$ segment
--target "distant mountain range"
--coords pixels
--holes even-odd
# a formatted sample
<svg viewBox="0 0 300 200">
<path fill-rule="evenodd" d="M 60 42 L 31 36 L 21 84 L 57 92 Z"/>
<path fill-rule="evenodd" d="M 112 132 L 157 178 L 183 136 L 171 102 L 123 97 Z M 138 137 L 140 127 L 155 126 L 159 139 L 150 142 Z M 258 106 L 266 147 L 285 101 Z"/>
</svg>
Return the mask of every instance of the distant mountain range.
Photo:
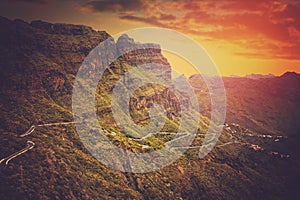
<svg viewBox="0 0 300 200">
<path fill-rule="evenodd" d="M 190 149 L 174 163 L 157 171 L 143 174 L 126 173 L 108 168 L 93 157 L 82 143 L 73 124 L 72 101 L 72 90 L 76 74 L 84 59 L 98 43 L 110 37 L 108 33 L 80 25 L 56 24 L 40 21 L 28 23 L 21 20 L 11 20 L 0 17 L 0 54 L 1 58 L 0 73 L 0 106 L 0 179 L 0 199 L 295 199 L 298 194 L 300 158 L 299 150 L 300 134 L 300 103 L 300 74 L 288 72 L 278 78 L 271 75 L 248 75 L 244 77 L 223 77 L 227 99 L 227 115 L 223 130 L 215 148 L 203 159 L 199 159 L 198 153 L 210 121 L 210 92 L 200 75 L 194 75 L 186 79 L 183 75 L 174 81 L 183 91 L 185 86 L 181 83 L 188 81 L 194 89 L 200 105 L 200 118 L 197 135 Z M 148 44 L 142 50 L 128 52 L 113 62 L 105 72 L 103 79 L 99 82 L 95 99 L 98 119 L 110 139 L 116 145 L 134 152 L 150 152 L 165 146 L 166 142 L 172 140 L 180 124 L 181 110 L 178 99 L 172 90 L 154 84 L 139 88 L 130 99 L 130 114 L 136 124 L 143 126 L 149 122 L 149 109 L 155 102 L 165 106 L 167 118 L 162 132 L 143 141 L 135 141 L 123 133 L 114 121 L 111 108 L 111 94 L 114 86 L 126 72 L 142 64 L 151 63 L 164 64 L 165 69 L 151 69 L 155 75 L 171 81 L 171 66 L 158 49 Z M 129 46 L 140 45 L 124 34 L 116 41 L 111 40 L 106 57 L 102 58 L 104 63 L 117 52 Z M 21 154 L 6 163 L 16 152 Z M 184 104 L 189 102 L 188 97 L 183 99 Z"/>
<path fill-rule="evenodd" d="M 238 78 L 243 77 L 253 79 L 269 78 L 273 78 L 276 76 L 272 74 L 263 75 L 261 74 L 247 74 L 249 75 L 242 76 L 232 75 L 228 77 L 234 78 Z"/>
<path fill-rule="evenodd" d="M 242 78 L 257 79 L 271 78 L 280 77 L 269 73 L 270 74 L 248 74 L 244 76 L 232 75 L 228 76 L 224 76 L 224 77 L 229 78 Z M 295 76 L 299 75 L 298 73 L 294 72 L 286 72 L 280 76 Z"/>
</svg>

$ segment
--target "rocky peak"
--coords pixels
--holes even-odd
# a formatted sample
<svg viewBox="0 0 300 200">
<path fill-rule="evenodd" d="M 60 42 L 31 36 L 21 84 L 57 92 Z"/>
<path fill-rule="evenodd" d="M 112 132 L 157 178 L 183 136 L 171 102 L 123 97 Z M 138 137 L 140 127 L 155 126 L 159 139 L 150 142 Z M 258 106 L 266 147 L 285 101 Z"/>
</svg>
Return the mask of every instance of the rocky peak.
<svg viewBox="0 0 300 200">
<path fill-rule="evenodd" d="M 138 66 L 146 64 L 157 64 L 162 67 L 145 66 L 152 69 L 150 70 L 159 77 L 165 80 L 171 80 L 171 67 L 166 58 L 161 53 L 160 45 L 151 43 L 140 43 L 136 42 L 126 34 L 122 34 L 118 39 L 116 43 L 116 49 L 118 53 L 121 57 L 120 60 L 123 67 L 125 63 L 134 66 Z"/>
<path fill-rule="evenodd" d="M 124 34 L 120 36 L 117 41 L 116 46 L 120 55 L 124 54 L 127 51 L 135 51 L 135 54 L 137 50 L 138 51 L 145 50 L 145 52 L 156 54 L 157 53 L 161 53 L 161 50 L 160 45 L 151 43 L 143 43 L 143 44 L 136 42 L 126 34 Z"/>
<path fill-rule="evenodd" d="M 281 77 L 284 77 L 289 78 L 287 77 L 294 78 L 299 78 L 300 76 L 300 74 L 299 74 L 295 72 L 288 72 L 284 73 Z"/>
<path fill-rule="evenodd" d="M 126 51 L 132 49 L 135 45 L 134 41 L 131 37 L 130 39 L 127 34 L 124 34 L 120 36 L 117 41 L 116 45 L 118 50 L 120 54 L 122 54 Z"/>
</svg>

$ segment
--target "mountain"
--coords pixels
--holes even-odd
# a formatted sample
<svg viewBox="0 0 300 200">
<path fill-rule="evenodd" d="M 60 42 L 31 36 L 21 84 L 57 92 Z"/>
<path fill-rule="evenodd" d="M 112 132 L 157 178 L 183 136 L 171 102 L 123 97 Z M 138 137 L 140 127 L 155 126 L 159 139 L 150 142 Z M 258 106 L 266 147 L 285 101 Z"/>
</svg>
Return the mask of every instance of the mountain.
<svg viewBox="0 0 300 200">
<path fill-rule="evenodd" d="M 2 17 L 0 21 L 1 82 L 0 121 L 0 159 L 20 153 L 6 164 L 7 159 L 1 160 L 0 171 L 0 199 L 7 199 L 273 199 L 292 198 L 297 192 L 299 172 L 299 126 L 296 122 L 299 117 L 299 102 L 298 75 L 287 75 L 268 79 L 224 78 L 228 105 L 228 115 L 224 128 L 215 148 L 203 159 L 199 159 L 198 153 L 209 123 L 209 92 L 197 74 L 190 78 L 180 77 L 173 84 L 181 86 L 182 90 L 186 88 L 183 83 L 190 82 L 194 88 L 198 97 L 202 113 L 198 127 L 198 133 L 190 149 L 172 164 L 153 172 L 139 174 L 119 171 L 107 167 L 93 157 L 83 144 L 73 124 L 72 101 L 72 91 L 77 71 L 86 57 L 100 42 L 110 38 L 109 34 L 103 31 L 96 31 L 86 26 L 65 24 L 54 24 L 41 21 L 25 22 L 21 20 L 9 20 Z M 159 103 L 165 107 L 167 118 L 161 134 L 147 138 L 143 141 L 135 141 L 122 132 L 113 120 L 111 104 L 111 97 L 114 86 L 127 73 L 143 64 L 154 63 L 165 66 L 161 68 L 148 68 L 157 77 L 171 82 L 171 67 L 157 44 L 139 44 L 124 34 L 116 42 L 110 39 L 107 47 L 108 51 L 102 59 L 102 63 L 107 64 L 109 59 L 137 45 L 142 48 L 124 54 L 109 65 L 97 87 L 96 104 L 98 121 L 109 135 L 109 139 L 119 146 L 134 152 L 152 151 L 164 147 L 166 143 L 174 138 L 173 133 L 177 133 L 182 112 L 179 105 L 180 100 L 172 90 L 157 84 L 148 84 L 136 90 L 130 99 L 130 115 L 136 124 L 146 126 L 149 122 L 149 110 L 154 103 Z M 181 95 L 188 108 L 189 98 Z M 124 81 L 135 86 L 132 78 Z M 141 78 L 148 79 L 150 75 Z M 88 79 L 84 84 L 90 84 Z"/>
<path fill-rule="evenodd" d="M 256 79 L 269 78 L 273 78 L 277 76 L 274 75 L 269 73 L 269 74 L 264 75 L 262 74 L 248 74 L 244 76 L 232 75 L 231 75 L 227 78 L 243 78 L 241 77 L 252 79 Z"/>
<path fill-rule="evenodd" d="M 299 87 L 300 75 L 295 73 L 291 73 L 287 72 L 281 76 L 267 79 L 251 79 L 243 77 L 235 78 L 227 77 L 223 77 L 224 86 L 226 91 L 227 101 L 227 122 L 237 122 L 245 127 L 250 128 L 258 132 L 272 134 L 276 134 L 284 132 L 287 135 L 296 135 L 300 132 L 300 128 L 297 122 L 299 118 L 299 105 L 298 101 L 300 93 Z M 202 105 L 207 107 L 203 111 L 207 114 L 210 108 L 210 98 L 208 89 L 204 80 L 200 75 L 194 75 L 189 78 L 190 84 L 194 87 Z M 213 79 L 213 76 L 207 79 Z"/>
<path fill-rule="evenodd" d="M 249 74 L 245 76 L 246 78 L 255 79 L 268 78 L 272 78 L 276 77 L 272 74 L 263 75 L 259 74 Z"/>
</svg>

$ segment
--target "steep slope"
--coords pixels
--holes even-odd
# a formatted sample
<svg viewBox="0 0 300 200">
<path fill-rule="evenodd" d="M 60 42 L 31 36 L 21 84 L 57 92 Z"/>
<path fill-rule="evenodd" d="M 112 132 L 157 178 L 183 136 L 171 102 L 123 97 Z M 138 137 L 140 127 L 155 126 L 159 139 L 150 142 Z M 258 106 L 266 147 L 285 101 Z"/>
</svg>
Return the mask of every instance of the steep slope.
<svg viewBox="0 0 300 200">
<path fill-rule="evenodd" d="M 299 103 L 300 93 L 299 85 L 300 81 L 300 75 L 295 73 L 288 72 L 282 76 L 271 78 L 263 78 L 255 80 L 241 77 L 237 78 L 223 77 L 227 99 L 227 122 L 237 122 L 246 127 L 262 133 L 278 134 L 284 132 L 285 136 L 299 134 L 300 130 L 299 119 L 300 107 Z M 190 82 L 196 90 L 201 102 L 206 105 L 206 111 L 209 111 L 209 92 L 204 81 L 200 75 L 194 75 L 189 78 Z"/>
</svg>

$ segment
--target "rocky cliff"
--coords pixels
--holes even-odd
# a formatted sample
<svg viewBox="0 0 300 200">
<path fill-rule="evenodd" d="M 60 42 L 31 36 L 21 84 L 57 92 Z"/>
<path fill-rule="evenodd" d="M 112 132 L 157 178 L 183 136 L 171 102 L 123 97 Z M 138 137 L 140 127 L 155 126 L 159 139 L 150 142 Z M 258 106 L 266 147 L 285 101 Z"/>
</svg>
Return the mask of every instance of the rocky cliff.
<svg viewBox="0 0 300 200">
<path fill-rule="evenodd" d="M 103 31 L 96 31 L 88 27 L 79 25 L 57 24 L 53 24 L 41 21 L 34 21 L 29 24 L 21 20 L 11 21 L 1 17 L 1 38 L 7 38 L 1 42 L 1 89 L 4 93 L 11 90 L 17 93 L 42 93 L 46 96 L 53 99 L 60 105 L 67 105 L 66 109 L 70 109 L 71 102 L 61 101 L 62 96 L 71 96 L 73 80 L 83 60 L 93 48 L 97 46 L 100 42 L 109 38 L 109 35 Z M 102 64 L 107 66 L 109 57 L 114 57 L 117 53 L 122 56 L 109 67 L 110 71 L 107 76 L 113 75 L 121 76 L 133 67 L 149 63 L 163 64 L 166 67 L 153 69 L 152 71 L 156 76 L 166 80 L 171 80 L 171 68 L 166 59 L 162 55 L 159 45 L 149 44 L 140 44 L 136 43 L 126 35 L 122 35 L 116 42 L 111 39 L 107 46 L 102 50 L 106 52 L 107 58 L 102 58 Z M 168 91 L 164 91 L 160 95 L 154 94 L 151 96 L 132 99 L 132 105 L 136 105 L 139 110 L 152 105 L 153 101 L 161 101 L 164 106 L 169 107 L 167 99 L 175 98 Z M 99 83 L 100 87 L 106 88 L 111 92 L 116 82 L 111 81 L 108 83 Z M 178 113 L 179 104 L 174 101 L 176 105 L 168 112 L 169 117 L 171 112 Z M 139 49 L 131 51 L 123 55 L 124 51 L 133 48 Z"/>
</svg>

